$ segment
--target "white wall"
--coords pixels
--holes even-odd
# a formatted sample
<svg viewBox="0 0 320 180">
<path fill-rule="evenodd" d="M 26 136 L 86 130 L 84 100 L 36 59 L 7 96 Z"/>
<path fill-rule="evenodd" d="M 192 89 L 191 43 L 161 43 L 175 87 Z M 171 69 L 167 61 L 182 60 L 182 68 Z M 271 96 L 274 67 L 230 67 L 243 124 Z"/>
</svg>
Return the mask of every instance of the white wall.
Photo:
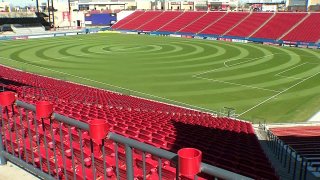
<svg viewBox="0 0 320 180">
<path fill-rule="evenodd" d="M 119 21 L 123 19 L 133 13 L 135 11 L 122 11 L 118 13 L 117 14 L 117 21 Z"/>
</svg>

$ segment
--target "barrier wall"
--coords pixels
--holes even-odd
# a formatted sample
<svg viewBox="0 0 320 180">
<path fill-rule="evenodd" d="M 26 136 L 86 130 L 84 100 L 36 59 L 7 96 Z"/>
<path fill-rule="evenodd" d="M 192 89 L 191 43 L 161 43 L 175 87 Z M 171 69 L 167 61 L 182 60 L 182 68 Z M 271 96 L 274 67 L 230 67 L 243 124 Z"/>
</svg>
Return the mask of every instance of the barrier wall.
<svg viewBox="0 0 320 180">
<path fill-rule="evenodd" d="M 121 31 L 121 33 L 130 34 L 145 34 L 161 36 L 179 37 L 184 38 L 191 38 L 200 39 L 215 40 L 226 41 L 230 42 L 249 43 L 256 43 L 270 45 L 280 46 L 297 47 L 303 48 L 320 49 L 320 43 L 316 43 L 296 42 L 291 41 L 275 40 L 271 39 L 255 38 L 249 38 L 233 36 L 222 36 L 216 35 L 202 34 L 182 33 L 176 32 L 178 33 L 166 32 L 156 32 L 136 31 Z"/>
<path fill-rule="evenodd" d="M 83 122 L 58 114 L 54 112 L 53 104 L 49 101 L 38 101 L 35 106 L 22 101 L 16 100 L 17 95 L 11 91 L 0 92 L 0 165 L 5 165 L 8 160 L 44 179 L 126 179 L 130 180 L 137 179 L 162 179 L 168 172 L 173 175 L 168 179 L 179 179 L 184 177 L 184 179 L 198 179 L 199 173 L 208 175 L 208 179 L 218 178 L 225 179 L 233 179 L 250 180 L 252 179 L 202 162 L 202 152 L 193 148 L 183 148 L 179 150 L 177 154 L 125 137 L 109 131 L 110 127 L 107 121 L 102 119 L 92 119 L 87 122 Z M 142 158 L 138 158 L 141 154 Z"/>
</svg>

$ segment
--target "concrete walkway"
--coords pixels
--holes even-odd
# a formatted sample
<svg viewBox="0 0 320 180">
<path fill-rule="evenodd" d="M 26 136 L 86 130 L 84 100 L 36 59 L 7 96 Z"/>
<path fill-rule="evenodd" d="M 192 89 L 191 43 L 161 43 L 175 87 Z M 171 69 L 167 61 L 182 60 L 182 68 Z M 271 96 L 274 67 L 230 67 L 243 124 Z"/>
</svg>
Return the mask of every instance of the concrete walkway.
<svg viewBox="0 0 320 180">
<path fill-rule="evenodd" d="M 320 110 L 319 112 L 312 116 L 308 121 L 309 122 L 319 122 L 320 120 Z"/>
<path fill-rule="evenodd" d="M 0 167 L 0 180 L 39 180 L 39 178 L 38 178 L 26 171 L 15 165 L 10 162 L 8 162 L 7 165 L 1 166 Z"/>
</svg>

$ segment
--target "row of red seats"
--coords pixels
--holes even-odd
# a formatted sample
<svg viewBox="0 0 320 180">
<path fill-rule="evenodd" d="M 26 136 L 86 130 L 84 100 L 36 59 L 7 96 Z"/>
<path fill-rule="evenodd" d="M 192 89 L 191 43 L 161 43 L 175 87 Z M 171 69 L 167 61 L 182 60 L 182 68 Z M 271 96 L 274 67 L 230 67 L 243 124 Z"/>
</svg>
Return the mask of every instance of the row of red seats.
<svg viewBox="0 0 320 180">
<path fill-rule="evenodd" d="M 274 39 L 276 40 L 280 38 L 283 40 L 290 41 L 317 42 L 320 40 L 320 34 L 317 30 L 320 23 L 319 21 L 320 17 L 319 13 L 310 13 L 309 18 L 307 13 L 277 12 L 279 13 L 257 13 L 253 12 L 249 14 L 248 12 L 191 12 L 169 11 L 137 11 L 112 26 L 113 29 L 128 30 L 153 31 L 178 32 L 184 33 L 199 34 L 227 35 L 231 36 L 248 37 L 253 33 L 255 33 L 250 37 L 259 38 Z M 288 34 L 284 35 L 290 30 L 291 30 Z M 297 28 L 293 26 L 298 25 Z M 307 18 L 303 20 L 306 16 Z"/>
<path fill-rule="evenodd" d="M 270 174 L 275 175 L 274 171 L 263 152 L 255 135 L 251 123 L 227 118 L 216 117 L 210 114 L 138 98 L 124 95 L 49 78 L 23 72 L 0 66 L 3 82 L 7 88 L 16 91 L 21 99 L 29 103 L 34 104 L 40 100 L 46 100 L 50 98 L 33 94 L 34 92 L 39 93 L 39 88 L 48 95 L 56 97 L 53 102 L 55 111 L 59 113 L 85 122 L 90 119 L 95 118 L 107 119 L 111 131 L 148 144 L 174 152 L 183 147 L 193 147 L 201 149 L 204 155 L 204 162 L 215 164 L 220 167 L 259 179 L 260 178 L 271 178 Z M 85 96 L 87 94 L 92 95 L 92 100 L 84 103 L 72 98 L 74 97 Z M 238 169 L 239 164 L 243 163 L 248 165 L 255 164 L 258 168 L 254 170 Z M 73 135 L 75 142 L 78 142 L 77 137 Z M 265 169 L 264 173 L 260 173 L 260 169 Z M 99 103 L 93 103 L 97 98 Z M 112 153 L 112 147 L 107 151 Z M 68 147 L 68 142 L 64 144 Z M 146 104 L 142 106 L 139 104 Z M 226 163 L 223 164 L 224 159 Z"/>
</svg>

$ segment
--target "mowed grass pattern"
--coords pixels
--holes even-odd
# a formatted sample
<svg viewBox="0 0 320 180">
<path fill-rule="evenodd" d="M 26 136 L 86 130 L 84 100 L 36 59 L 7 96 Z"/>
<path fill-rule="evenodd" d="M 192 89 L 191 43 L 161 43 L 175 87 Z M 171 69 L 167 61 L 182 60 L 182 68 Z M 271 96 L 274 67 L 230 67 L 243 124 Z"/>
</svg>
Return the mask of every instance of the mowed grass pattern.
<svg viewBox="0 0 320 180">
<path fill-rule="evenodd" d="M 27 71 L 111 90 L 165 102 L 187 106 L 191 105 L 204 110 L 218 111 L 225 107 L 233 107 L 242 119 L 258 122 L 264 119 L 268 122 L 284 122 L 305 121 L 320 109 L 320 50 L 278 47 L 253 44 L 245 44 L 193 39 L 187 39 L 153 36 L 146 36 L 114 34 L 96 34 L 87 35 L 26 40 L 0 42 L 0 63 Z"/>
</svg>

